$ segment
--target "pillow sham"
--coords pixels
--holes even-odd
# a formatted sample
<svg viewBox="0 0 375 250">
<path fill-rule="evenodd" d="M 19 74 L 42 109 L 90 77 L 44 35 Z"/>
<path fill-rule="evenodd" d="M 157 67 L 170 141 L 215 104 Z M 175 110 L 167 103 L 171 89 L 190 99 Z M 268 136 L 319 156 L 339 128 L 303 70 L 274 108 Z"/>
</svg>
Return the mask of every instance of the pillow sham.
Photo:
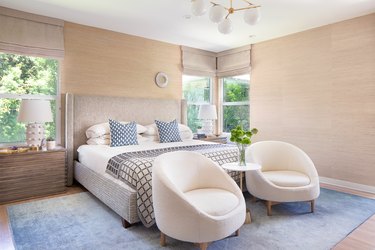
<svg viewBox="0 0 375 250">
<path fill-rule="evenodd" d="M 135 122 L 132 122 L 125 124 L 109 119 L 110 135 L 110 146 L 113 147 L 131 145 L 136 145 L 138 144 L 137 135 L 137 127 Z"/>
<path fill-rule="evenodd" d="M 160 143 L 175 142 L 180 142 L 182 141 L 180 135 L 178 127 L 178 124 L 176 120 L 174 120 L 170 122 L 166 122 L 155 120 L 155 123 L 157 127 L 159 136 Z"/>
<path fill-rule="evenodd" d="M 107 121 L 106 123 L 102 123 L 94 125 L 90 127 L 86 130 L 86 136 L 89 140 L 91 138 L 95 138 L 108 134 L 110 134 L 110 129 L 109 124 Z M 147 131 L 147 128 L 139 124 L 136 124 L 137 130 L 138 135 Z M 122 124 L 126 124 L 130 122 L 128 122 L 119 122 Z"/>
<path fill-rule="evenodd" d="M 158 130 L 156 124 L 154 123 L 155 124 L 151 124 L 144 126 L 146 129 L 146 131 L 142 134 L 145 135 L 158 135 Z M 180 132 L 192 132 L 190 128 L 187 126 L 183 124 L 178 123 L 178 128 Z"/>
</svg>

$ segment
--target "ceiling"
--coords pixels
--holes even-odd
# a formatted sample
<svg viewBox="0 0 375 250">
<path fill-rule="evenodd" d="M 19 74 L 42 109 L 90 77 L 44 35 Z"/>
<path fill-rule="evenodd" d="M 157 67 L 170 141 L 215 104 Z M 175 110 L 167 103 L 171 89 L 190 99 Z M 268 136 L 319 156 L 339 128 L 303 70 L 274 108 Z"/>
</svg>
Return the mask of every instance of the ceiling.
<svg viewBox="0 0 375 250">
<path fill-rule="evenodd" d="M 225 35 L 218 32 L 217 25 L 208 20 L 208 14 L 198 17 L 191 15 L 190 6 L 190 0 L 66 0 L 0 0 L 0 6 L 16 9 L 32 13 L 58 18 L 67 21 L 115 31 L 180 45 L 188 46 L 216 52 L 241 46 L 260 42 L 332 23 L 375 12 L 375 0 L 369 0 L 253 0 L 252 3 L 261 5 L 262 20 L 255 26 L 249 26 L 242 19 L 242 13 L 237 12 L 231 16 L 234 29 L 231 34 Z M 233 0 L 234 7 L 244 7 L 244 2 L 240 0 Z M 214 0 L 228 6 L 229 0 Z"/>
</svg>

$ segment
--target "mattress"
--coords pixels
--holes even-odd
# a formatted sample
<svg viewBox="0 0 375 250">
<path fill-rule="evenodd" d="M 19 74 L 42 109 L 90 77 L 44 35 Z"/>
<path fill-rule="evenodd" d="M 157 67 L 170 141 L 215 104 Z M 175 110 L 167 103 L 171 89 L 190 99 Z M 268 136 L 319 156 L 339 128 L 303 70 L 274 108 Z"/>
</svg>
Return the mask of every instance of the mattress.
<svg viewBox="0 0 375 250">
<path fill-rule="evenodd" d="M 121 186 L 130 189 L 134 190 L 126 184 L 120 180 L 113 177 L 109 174 L 106 171 L 107 164 L 110 158 L 117 155 L 122 153 L 140 151 L 145 150 L 165 148 L 179 146 L 184 146 L 206 144 L 212 144 L 212 142 L 209 142 L 197 140 L 185 140 L 182 142 L 160 143 L 161 142 L 152 141 L 144 142 L 138 145 L 132 145 L 117 147 L 111 147 L 108 145 L 82 145 L 77 149 L 78 153 L 78 158 L 79 162 L 86 166 L 96 173 L 101 175 L 115 183 Z"/>
</svg>

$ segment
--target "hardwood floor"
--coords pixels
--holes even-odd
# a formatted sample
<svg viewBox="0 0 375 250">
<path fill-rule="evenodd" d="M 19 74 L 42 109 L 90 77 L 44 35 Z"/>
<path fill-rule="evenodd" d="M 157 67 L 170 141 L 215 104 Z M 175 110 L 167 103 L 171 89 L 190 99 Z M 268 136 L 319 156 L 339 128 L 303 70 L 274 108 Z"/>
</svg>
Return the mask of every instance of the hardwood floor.
<svg viewBox="0 0 375 250">
<path fill-rule="evenodd" d="M 366 221 L 340 242 L 332 250 L 350 250 L 354 249 L 369 250 L 375 250 L 375 215 L 374 215 Z M 47 199 L 86 191 L 82 186 L 77 185 L 70 187 L 63 193 L 48 196 L 44 197 L 39 197 L 21 201 L 7 203 L 0 205 L 0 250 L 15 250 L 13 243 L 12 237 L 9 226 L 9 223 L 6 206 L 11 205 L 22 203 L 44 199 Z M 321 187 L 338 191 L 352 194 L 372 199 L 375 199 L 375 194 L 372 194 L 343 188 L 329 185 L 325 184 L 321 184 Z"/>
</svg>

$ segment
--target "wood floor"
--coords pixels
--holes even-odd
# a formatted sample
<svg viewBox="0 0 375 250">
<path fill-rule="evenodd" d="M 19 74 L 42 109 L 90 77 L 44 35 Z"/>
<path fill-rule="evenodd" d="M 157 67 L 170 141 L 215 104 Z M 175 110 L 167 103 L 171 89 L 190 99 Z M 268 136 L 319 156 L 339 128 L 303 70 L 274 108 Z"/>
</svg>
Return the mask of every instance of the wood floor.
<svg viewBox="0 0 375 250">
<path fill-rule="evenodd" d="M 344 239 L 335 246 L 332 250 L 350 250 L 354 249 L 369 250 L 375 250 L 375 215 L 373 215 Z M 45 199 L 77 193 L 86 191 L 83 187 L 77 185 L 69 187 L 66 192 L 60 194 L 20 201 L 0 205 L 0 250 L 13 250 L 15 249 L 13 244 L 12 237 L 9 226 L 9 222 L 6 207 L 10 205 L 28 202 L 38 200 Z M 356 195 L 372 199 L 375 199 L 375 194 L 366 193 L 333 186 L 325 184 L 321 184 L 321 187 L 331 189 Z"/>
</svg>

